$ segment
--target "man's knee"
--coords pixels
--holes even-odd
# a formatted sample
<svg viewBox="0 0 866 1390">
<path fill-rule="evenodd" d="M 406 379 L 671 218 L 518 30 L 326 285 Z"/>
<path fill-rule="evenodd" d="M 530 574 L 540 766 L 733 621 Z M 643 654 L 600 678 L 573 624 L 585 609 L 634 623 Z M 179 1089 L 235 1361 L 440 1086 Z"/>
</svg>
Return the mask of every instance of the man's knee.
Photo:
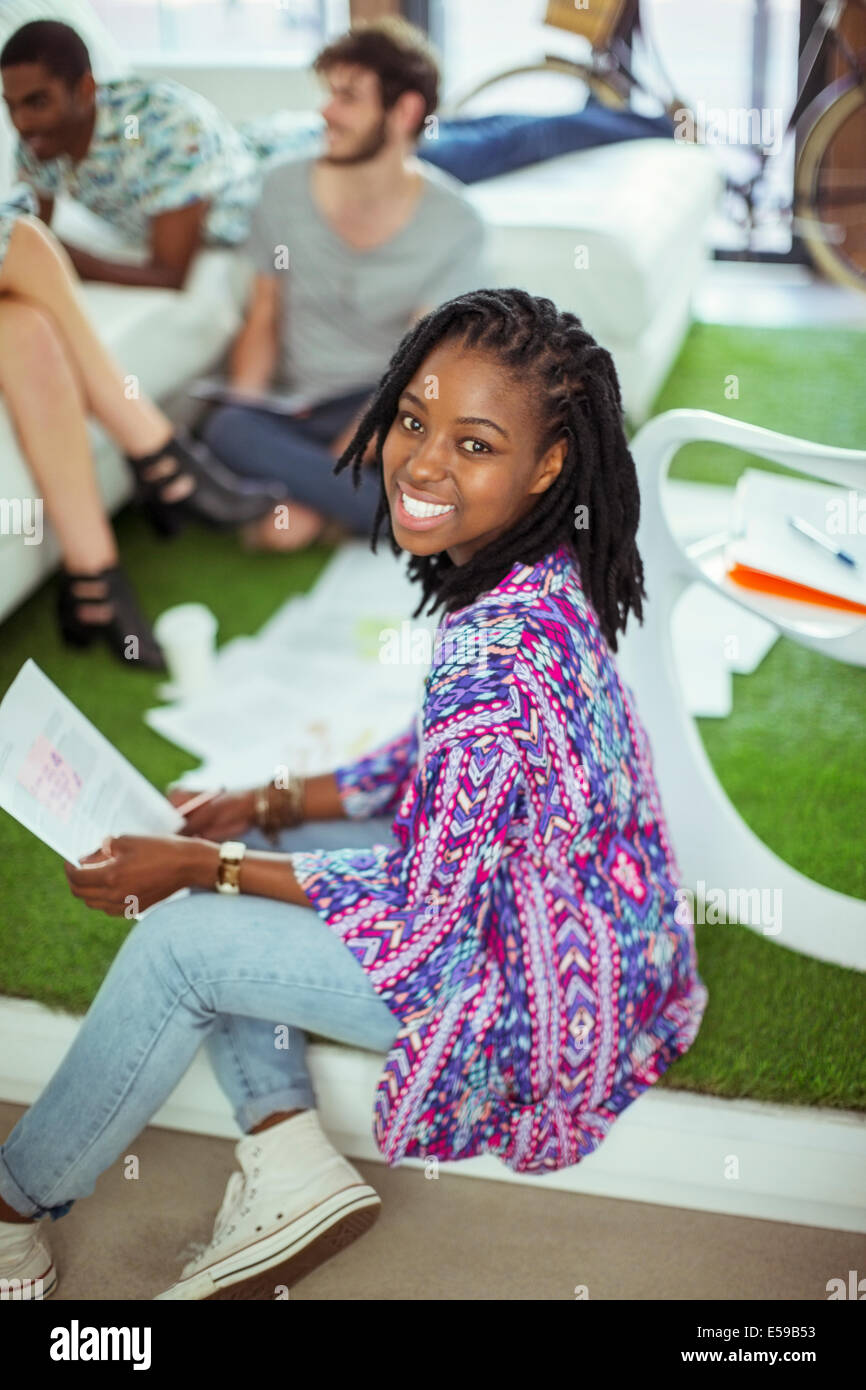
<svg viewBox="0 0 866 1390">
<path fill-rule="evenodd" d="M 209 418 L 201 429 L 202 437 L 215 456 L 235 473 L 256 478 L 280 477 L 279 468 L 274 466 L 274 458 L 280 447 L 279 433 L 255 410 L 239 405 L 220 406 Z"/>
<path fill-rule="evenodd" d="M 227 405 L 218 407 L 209 414 L 201 430 L 201 436 L 215 453 L 219 453 L 221 448 L 232 453 L 242 449 L 249 432 L 250 423 L 249 412 L 240 406 Z"/>
</svg>

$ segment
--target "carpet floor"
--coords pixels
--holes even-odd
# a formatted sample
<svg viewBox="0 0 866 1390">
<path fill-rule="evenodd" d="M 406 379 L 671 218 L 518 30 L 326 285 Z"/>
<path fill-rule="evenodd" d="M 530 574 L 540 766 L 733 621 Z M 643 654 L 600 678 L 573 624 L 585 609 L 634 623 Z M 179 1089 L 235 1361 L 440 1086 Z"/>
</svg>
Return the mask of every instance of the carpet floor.
<svg viewBox="0 0 866 1390">
<path fill-rule="evenodd" d="M 861 1234 L 525 1187 L 446 1174 L 429 1181 L 420 1170 L 351 1160 L 382 1199 L 381 1217 L 366 1235 L 290 1289 L 289 1301 L 573 1301 L 581 1284 L 590 1301 L 623 1300 L 827 1300 L 827 1281 L 862 1267 L 863 1238 Z M 234 1160 L 232 1141 L 147 1127 L 135 1141 L 140 1177 L 126 1180 L 122 1158 L 100 1176 L 92 1197 L 76 1202 L 63 1219 L 45 1225 L 60 1277 L 52 1301 L 151 1300 L 178 1277 L 190 1242 L 208 1243 Z M 24 1109 L 0 1103 L 0 1134 L 8 1133 Z"/>
</svg>

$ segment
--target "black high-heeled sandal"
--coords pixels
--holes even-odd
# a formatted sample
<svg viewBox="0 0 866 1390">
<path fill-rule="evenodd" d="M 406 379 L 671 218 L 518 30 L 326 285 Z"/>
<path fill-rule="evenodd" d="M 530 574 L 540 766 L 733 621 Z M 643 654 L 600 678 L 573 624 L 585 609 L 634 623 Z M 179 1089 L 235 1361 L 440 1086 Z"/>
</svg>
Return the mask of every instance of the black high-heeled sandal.
<svg viewBox="0 0 866 1390">
<path fill-rule="evenodd" d="M 118 659 L 131 666 L 137 665 L 151 671 L 165 672 L 168 667 L 148 621 L 141 612 L 126 574 L 120 566 L 116 565 L 97 572 L 71 572 L 63 568 L 60 574 L 60 587 L 57 599 L 57 613 L 61 634 L 67 645 L 84 649 L 95 642 L 103 641 Z M 81 615 L 80 609 L 96 608 L 107 604 L 111 605 L 111 616 L 105 621 L 91 621 Z M 91 586 L 96 582 L 104 592 L 97 594 L 80 592 L 83 585 Z"/>
<path fill-rule="evenodd" d="M 180 428 L 163 447 L 145 456 L 125 456 L 136 478 L 136 498 L 153 528 L 162 537 L 177 535 L 189 521 L 198 520 L 218 529 L 232 529 L 258 519 L 285 498 L 285 489 L 278 482 L 240 478 L 219 461 L 204 442 L 194 438 Z M 171 486 L 184 477 L 192 478 L 194 485 L 190 493 L 172 500 L 165 495 Z"/>
</svg>

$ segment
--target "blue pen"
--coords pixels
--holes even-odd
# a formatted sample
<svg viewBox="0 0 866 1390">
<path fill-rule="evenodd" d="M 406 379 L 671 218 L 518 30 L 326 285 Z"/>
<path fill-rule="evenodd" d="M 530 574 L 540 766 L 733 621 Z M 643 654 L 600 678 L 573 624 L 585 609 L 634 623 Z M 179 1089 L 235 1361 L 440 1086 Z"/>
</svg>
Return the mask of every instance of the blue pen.
<svg viewBox="0 0 866 1390">
<path fill-rule="evenodd" d="M 859 568 L 858 563 L 854 557 L 837 546 L 816 528 L 802 518 L 788 514 L 787 519 L 790 526 L 808 538 L 819 544 L 842 562 L 853 568 Z"/>
</svg>

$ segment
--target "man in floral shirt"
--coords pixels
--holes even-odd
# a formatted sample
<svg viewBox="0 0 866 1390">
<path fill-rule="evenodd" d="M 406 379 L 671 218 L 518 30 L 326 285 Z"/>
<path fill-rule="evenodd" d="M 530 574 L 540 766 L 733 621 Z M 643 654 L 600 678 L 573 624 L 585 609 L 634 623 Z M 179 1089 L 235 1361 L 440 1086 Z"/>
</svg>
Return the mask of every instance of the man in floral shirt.
<svg viewBox="0 0 866 1390">
<path fill-rule="evenodd" d="M 203 96 L 170 80 L 150 81 L 135 77 L 97 84 L 92 74 L 87 47 L 71 27 L 55 21 L 35 21 L 14 33 L 0 55 L 4 97 L 19 138 L 16 154 L 18 178 L 34 190 L 41 219 L 50 224 L 55 197 L 65 193 L 150 250 L 145 265 L 120 264 L 76 247 L 66 246 L 80 277 L 116 283 L 181 288 L 199 244 L 235 245 L 246 239 L 249 216 L 259 197 L 262 173 L 269 156 L 304 152 L 318 137 L 318 127 L 306 113 L 298 119 L 288 112 L 237 128 Z"/>
</svg>

